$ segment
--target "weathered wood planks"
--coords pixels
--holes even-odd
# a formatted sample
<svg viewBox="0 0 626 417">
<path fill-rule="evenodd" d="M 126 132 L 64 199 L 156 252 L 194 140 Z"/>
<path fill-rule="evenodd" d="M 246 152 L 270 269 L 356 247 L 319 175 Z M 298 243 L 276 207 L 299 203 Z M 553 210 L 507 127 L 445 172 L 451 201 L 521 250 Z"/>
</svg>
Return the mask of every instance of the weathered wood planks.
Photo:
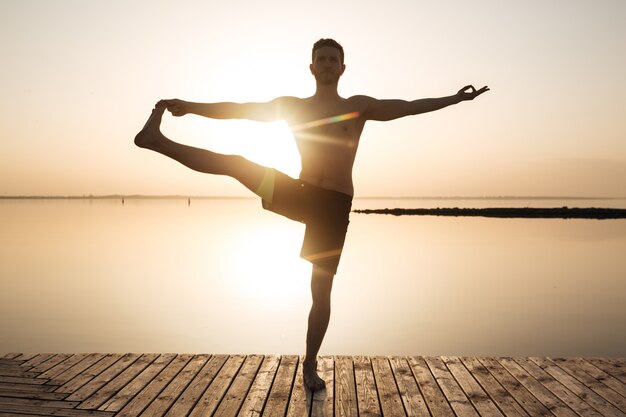
<svg viewBox="0 0 626 417">
<path fill-rule="evenodd" d="M 285 355 L 123 354 L 30 354 L 8 353 L 0 356 L 0 416 L 128 417 L 133 416 L 326 416 L 350 417 L 382 416 L 626 416 L 626 359 L 610 358 L 556 358 L 376 356 L 326 356 L 318 358 L 318 371 L 327 383 L 327 390 L 311 393 L 302 385 L 302 356 Z"/>
</svg>

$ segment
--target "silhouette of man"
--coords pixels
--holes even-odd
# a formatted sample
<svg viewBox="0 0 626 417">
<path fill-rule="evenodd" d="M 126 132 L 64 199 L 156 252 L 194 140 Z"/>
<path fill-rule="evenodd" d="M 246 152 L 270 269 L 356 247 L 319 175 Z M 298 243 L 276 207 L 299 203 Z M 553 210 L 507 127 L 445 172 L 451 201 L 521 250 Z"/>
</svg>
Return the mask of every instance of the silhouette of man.
<svg viewBox="0 0 626 417">
<path fill-rule="evenodd" d="M 146 124 L 135 138 L 135 145 L 158 152 L 179 162 L 196 171 L 233 177 L 262 199 L 262 206 L 266 209 L 307 224 L 300 256 L 312 263 L 312 306 L 309 314 L 303 375 L 305 385 L 311 390 L 323 389 L 326 385 L 316 372 L 316 358 L 329 322 L 331 305 L 331 290 L 344 243 L 353 194 L 352 171 L 360 136 L 367 120 L 386 121 L 436 110 L 474 98 L 490 89 L 486 87 L 477 90 L 470 84 L 449 97 L 420 99 L 415 101 L 393 100 L 381 100 L 362 95 L 343 98 L 338 95 L 338 82 L 345 70 L 343 47 L 333 39 L 321 39 L 313 45 L 310 70 L 316 81 L 316 93 L 309 98 L 281 97 L 262 103 L 194 103 L 176 99 L 162 100 L 157 103 Z M 258 165 L 240 156 L 220 154 L 180 144 L 165 137 L 158 129 L 165 109 L 177 116 L 195 114 L 215 119 L 245 119 L 264 122 L 283 120 L 287 122 L 294 136 L 301 158 L 301 172 L 298 179 L 294 179 L 274 169 Z"/>
</svg>

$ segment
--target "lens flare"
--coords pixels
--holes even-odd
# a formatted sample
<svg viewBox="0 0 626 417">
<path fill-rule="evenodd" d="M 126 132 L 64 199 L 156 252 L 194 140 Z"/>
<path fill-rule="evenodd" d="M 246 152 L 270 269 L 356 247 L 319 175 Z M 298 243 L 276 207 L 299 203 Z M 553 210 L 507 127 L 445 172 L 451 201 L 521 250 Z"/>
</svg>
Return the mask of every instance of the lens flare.
<svg viewBox="0 0 626 417">
<path fill-rule="evenodd" d="M 321 126 L 328 124 L 340 122 L 360 117 L 360 112 L 351 112 L 343 114 L 329 117 L 308 122 L 296 125 L 290 127 L 292 131 L 299 131 Z"/>
</svg>

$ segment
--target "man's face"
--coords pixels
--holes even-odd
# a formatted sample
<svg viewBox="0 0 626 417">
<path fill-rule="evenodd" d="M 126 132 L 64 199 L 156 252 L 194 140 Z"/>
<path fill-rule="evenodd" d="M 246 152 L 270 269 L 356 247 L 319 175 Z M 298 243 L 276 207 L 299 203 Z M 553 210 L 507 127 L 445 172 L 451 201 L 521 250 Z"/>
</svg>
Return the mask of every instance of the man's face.
<svg viewBox="0 0 626 417">
<path fill-rule="evenodd" d="M 321 84 L 336 84 L 343 73 L 345 69 L 345 65 L 342 64 L 339 49 L 332 47 L 323 47 L 316 50 L 314 56 L 314 60 L 310 67 L 311 72 L 315 77 L 317 82 Z"/>
</svg>

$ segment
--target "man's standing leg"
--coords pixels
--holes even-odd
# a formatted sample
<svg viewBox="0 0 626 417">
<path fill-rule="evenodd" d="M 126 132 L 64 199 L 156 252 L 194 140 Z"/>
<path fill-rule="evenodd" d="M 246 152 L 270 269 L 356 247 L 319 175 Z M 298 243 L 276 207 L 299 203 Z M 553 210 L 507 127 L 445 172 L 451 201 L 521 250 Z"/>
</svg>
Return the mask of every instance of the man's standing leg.
<svg viewBox="0 0 626 417">
<path fill-rule="evenodd" d="M 331 293 L 334 274 L 325 270 L 317 265 L 313 264 L 311 284 L 312 298 L 312 305 L 308 320 L 308 326 L 306 342 L 306 355 L 303 366 L 303 374 L 305 385 L 311 390 L 319 390 L 325 387 L 324 381 L 317 375 L 316 368 L 316 358 L 328 326 L 331 308 Z"/>
</svg>

